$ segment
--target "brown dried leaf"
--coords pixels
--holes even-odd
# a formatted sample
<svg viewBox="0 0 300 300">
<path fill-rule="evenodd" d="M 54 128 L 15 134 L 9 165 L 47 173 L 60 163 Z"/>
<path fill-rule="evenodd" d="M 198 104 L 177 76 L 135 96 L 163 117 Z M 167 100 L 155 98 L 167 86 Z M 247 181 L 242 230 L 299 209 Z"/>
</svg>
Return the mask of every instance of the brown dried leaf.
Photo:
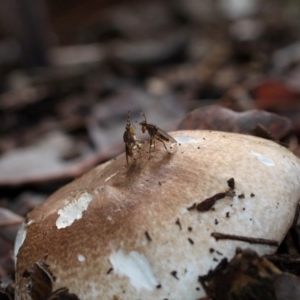
<svg viewBox="0 0 300 300">
<path fill-rule="evenodd" d="M 264 134 L 275 140 L 280 140 L 289 135 L 292 130 L 292 124 L 288 119 L 269 112 L 256 110 L 251 110 L 243 112 L 237 112 L 215 105 L 197 109 L 189 113 L 181 122 L 178 127 L 179 130 L 195 129 L 212 130 L 232 132 L 247 134 L 252 134 L 260 128 L 260 132 L 264 131 Z"/>
<path fill-rule="evenodd" d="M 216 300 L 231 300 L 235 299 L 246 300 L 254 299 L 259 300 L 276 300 L 275 291 L 273 283 L 277 275 L 281 274 L 281 271 L 270 262 L 267 259 L 259 257 L 255 252 L 249 249 L 243 250 L 238 249 L 235 257 L 229 262 L 224 258 L 215 270 L 211 271 L 205 276 L 201 276 L 199 279 L 208 294 Z"/>
<path fill-rule="evenodd" d="M 254 91 L 254 97 L 256 100 L 256 106 L 260 109 L 266 109 L 274 111 L 279 111 L 286 108 L 294 106 L 295 107 L 298 101 L 298 96 L 297 92 L 290 87 L 285 83 L 281 81 L 266 78 Z"/>
<path fill-rule="evenodd" d="M 286 254 L 272 254 L 274 255 L 270 255 L 264 256 L 281 270 L 284 272 L 292 273 L 292 274 L 300 276 L 300 255 L 294 256 Z"/>
<path fill-rule="evenodd" d="M 28 278 L 28 291 L 30 295 L 33 300 L 45 299 L 52 291 L 52 284 L 55 279 L 55 278 L 50 270 L 48 265 L 42 260 L 40 260 L 35 263 L 28 269 L 24 271 L 23 276 L 24 278 Z"/>
<path fill-rule="evenodd" d="M 53 283 L 56 279 L 49 267 L 44 261 L 45 260 L 40 259 L 35 263 L 28 269 L 23 272 L 23 277 L 28 279 L 28 285 L 27 283 L 28 292 L 33 300 L 38 300 L 42 299 L 49 300 L 80 300 L 75 294 L 69 293 L 68 289 L 64 287 L 56 290 L 52 292 Z"/>
<path fill-rule="evenodd" d="M 10 284 L 6 286 L 5 287 L 0 284 L 0 299 L 5 300 L 13 300 L 14 298 L 14 285 L 12 284 Z"/>
<path fill-rule="evenodd" d="M 226 193 L 224 192 L 220 193 L 218 193 L 209 198 L 208 198 L 196 205 L 196 210 L 200 212 L 204 212 L 209 210 L 213 207 L 216 202 L 217 201 L 226 197 Z"/>
<path fill-rule="evenodd" d="M 300 278 L 293 275 L 286 273 L 284 273 L 277 276 L 276 277 L 274 283 L 275 292 L 277 300 L 296 300 L 300 299 Z"/>
</svg>

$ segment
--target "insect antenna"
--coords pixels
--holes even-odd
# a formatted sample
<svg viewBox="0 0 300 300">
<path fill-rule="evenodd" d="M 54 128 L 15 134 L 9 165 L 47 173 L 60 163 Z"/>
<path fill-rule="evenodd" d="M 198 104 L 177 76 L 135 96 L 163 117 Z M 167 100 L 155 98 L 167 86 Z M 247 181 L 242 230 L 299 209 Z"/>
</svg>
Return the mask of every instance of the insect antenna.
<svg viewBox="0 0 300 300">
<path fill-rule="evenodd" d="M 130 109 L 128 112 L 126 126 L 127 128 L 130 127 L 131 123 L 130 118 L 130 112 L 131 114 Z"/>
<path fill-rule="evenodd" d="M 141 115 L 144 117 L 146 124 L 147 122 L 147 120 L 145 114 L 140 110 Z"/>
</svg>

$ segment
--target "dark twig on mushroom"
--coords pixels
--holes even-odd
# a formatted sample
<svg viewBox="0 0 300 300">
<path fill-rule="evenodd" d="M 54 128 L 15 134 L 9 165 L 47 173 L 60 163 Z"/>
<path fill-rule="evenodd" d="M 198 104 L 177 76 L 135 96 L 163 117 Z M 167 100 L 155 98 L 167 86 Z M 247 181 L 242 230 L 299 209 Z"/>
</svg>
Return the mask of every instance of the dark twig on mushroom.
<svg viewBox="0 0 300 300">
<path fill-rule="evenodd" d="M 243 236 L 236 235 L 226 234 L 215 232 L 214 232 L 210 235 L 212 236 L 217 240 L 225 239 L 230 240 L 234 240 L 247 242 L 251 244 L 260 244 L 274 246 L 279 246 L 279 242 L 275 240 L 259 238 L 255 238 Z"/>
</svg>

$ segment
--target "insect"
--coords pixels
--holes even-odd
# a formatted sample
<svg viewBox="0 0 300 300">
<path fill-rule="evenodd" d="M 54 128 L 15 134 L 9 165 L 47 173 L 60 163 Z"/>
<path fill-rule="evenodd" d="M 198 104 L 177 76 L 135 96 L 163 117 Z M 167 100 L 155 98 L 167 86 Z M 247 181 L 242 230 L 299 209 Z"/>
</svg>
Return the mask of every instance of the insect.
<svg viewBox="0 0 300 300">
<path fill-rule="evenodd" d="M 139 123 L 141 126 L 143 134 L 147 130 L 150 136 L 150 141 L 149 156 L 149 160 L 151 156 L 151 150 L 152 146 L 155 147 L 155 140 L 162 142 L 166 150 L 166 151 L 170 153 L 167 148 L 165 144 L 165 142 L 177 143 L 177 142 L 174 138 L 164 131 L 155 125 L 153 124 L 148 123 L 145 115 L 141 110 L 140 112 L 144 118 L 144 121 L 143 121 Z"/>
<path fill-rule="evenodd" d="M 133 157 L 133 151 L 137 148 L 141 149 L 141 142 L 136 136 L 136 128 L 131 124 L 130 119 L 130 110 L 128 113 L 126 127 L 125 131 L 123 135 L 123 139 L 125 144 L 125 148 L 127 167 L 129 163 L 128 161 L 128 157 Z"/>
</svg>

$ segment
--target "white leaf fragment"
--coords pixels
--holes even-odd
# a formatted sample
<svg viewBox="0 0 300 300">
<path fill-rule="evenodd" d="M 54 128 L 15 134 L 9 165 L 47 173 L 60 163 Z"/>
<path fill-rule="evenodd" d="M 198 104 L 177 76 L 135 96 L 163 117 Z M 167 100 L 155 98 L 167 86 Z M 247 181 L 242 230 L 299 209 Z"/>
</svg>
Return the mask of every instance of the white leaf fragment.
<svg viewBox="0 0 300 300">
<path fill-rule="evenodd" d="M 87 209 L 90 202 L 93 198 L 93 195 L 90 194 L 86 192 L 84 192 L 76 199 L 69 203 L 63 208 L 57 211 L 59 216 L 56 221 L 56 225 L 58 229 L 65 228 L 71 225 L 76 220 L 80 219 L 82 216 L 83 211 Z"/>
<path fill-rule="evenodd" d="M 120 250 L 118 252 L 114 252 L 110 255 L 109 259 L 113 267 L 114 273 L 127 276 L 130 280 L 130 282 L 135 288 L 139 290 L 139 289 L 144 288 L 148 290 L 154 290 L 158 284 L 158 282 L 155 277 L 152 269 L 149 262 L 145 256 L 135 251 L 132 251 L 127 254 Z"/>
<path fill-rule="evenodd" d="M 17 256 L 20 248 L 24 242 L 26 238 L 26 234 L 27 234 L 25 222 L 23 222 L 17 234 L 14 246 L 14 254 L 15 264 L 17 260 Z"/>
</svg>

